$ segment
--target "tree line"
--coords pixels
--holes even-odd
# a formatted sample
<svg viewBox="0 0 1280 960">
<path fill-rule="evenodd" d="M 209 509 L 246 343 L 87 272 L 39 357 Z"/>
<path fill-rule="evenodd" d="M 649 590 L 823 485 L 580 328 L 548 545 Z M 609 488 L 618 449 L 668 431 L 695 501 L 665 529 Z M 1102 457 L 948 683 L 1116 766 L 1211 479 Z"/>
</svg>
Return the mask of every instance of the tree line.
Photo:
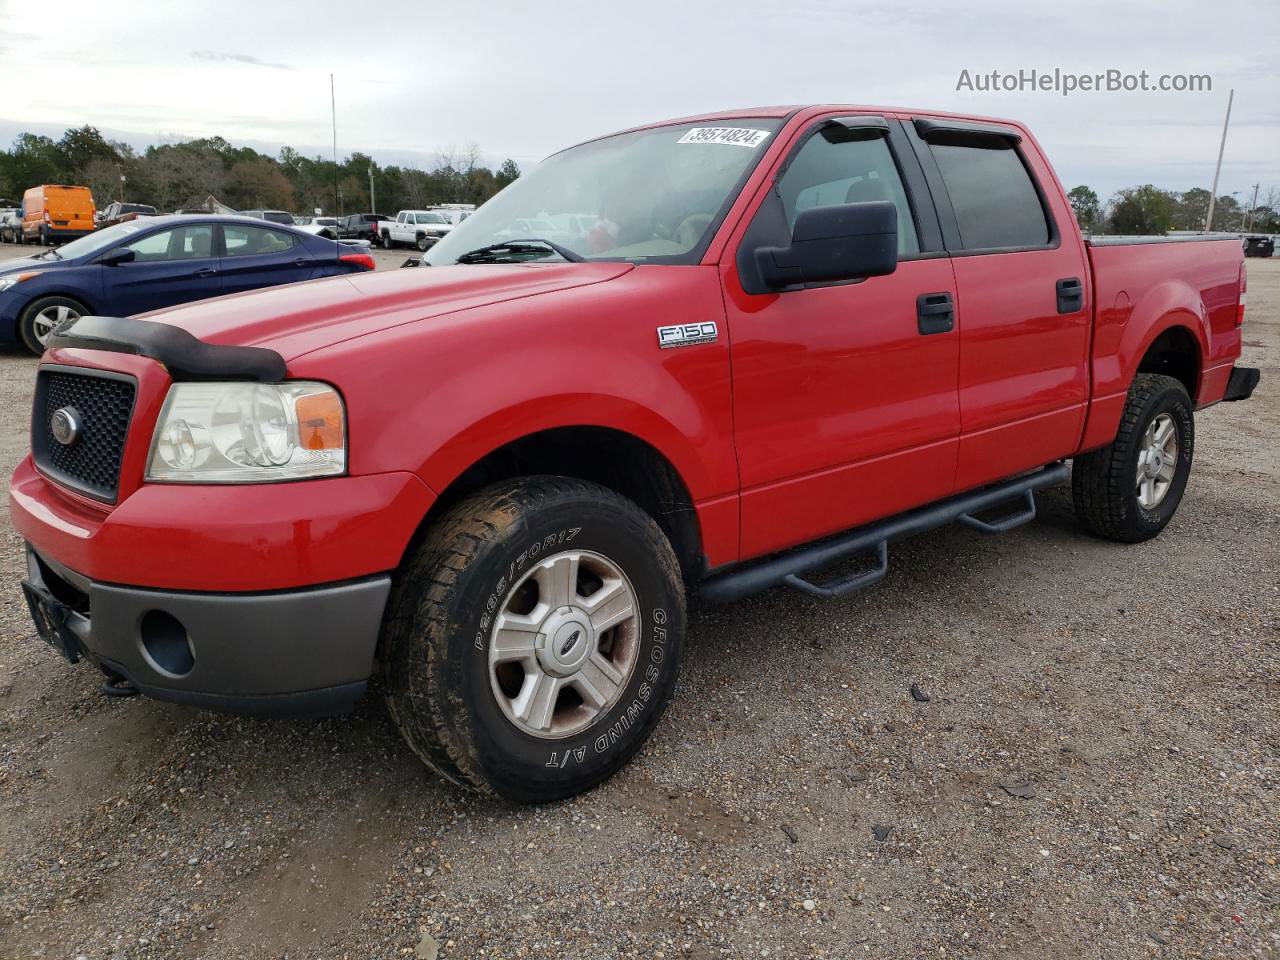
<svg viewBox="0 0 1280 960">
<path fill-rule="evenodd" d="M 140 154 L 130 144 L 105 139 L 93 125 L 67 130 L 59 140 L 30 133 L 19 134 L 9 151 L 0 150 L 0 197 L 19 200 L 27 188 L 45 183 L 88 185 L 99 208 L 115 200 L 151 204 L 164 211 L 201 206 L 210 195 L 236 209 L 277 209 L 308 214 L 320 207 L 328 216 L 371 211 L 370 174 L 378 212 L 393 214 L 402 208 L 420 208 L 440 203 L 482 203 L 520 175 L 519 166 L 509 158 L 495 170 L 482 165 L 478 146 L 443 151 L 434 170 L 378 164 L 369 156 L 356 151 L 338 163 L 284 147 L 276 158 L 216 137 L 149 146 Z"/>
<path fill-rule="evenodd" d="M 1067 193 L 1081 229 L 1088 233 L 1123 235 L 1158 235 L 1176 230 L 1196 231 L 1204 229 L 1209 206 L 1210 190 L 1195 188 L 1180 193 L 1145 184 L 1120 190 L 1106 203 L 1101 202 L 1097 193 L 1087 186 L 1076 186 Z M 1272 187 L 1264 194 L 1260 193 L 1254 206 L 1252 190 L 1243 203 L 1234 195 L 1218 196 L 1214 203 L 1213 229 L 1217 231 L 1280 234 L 1280 189 Z"/>
</svg>

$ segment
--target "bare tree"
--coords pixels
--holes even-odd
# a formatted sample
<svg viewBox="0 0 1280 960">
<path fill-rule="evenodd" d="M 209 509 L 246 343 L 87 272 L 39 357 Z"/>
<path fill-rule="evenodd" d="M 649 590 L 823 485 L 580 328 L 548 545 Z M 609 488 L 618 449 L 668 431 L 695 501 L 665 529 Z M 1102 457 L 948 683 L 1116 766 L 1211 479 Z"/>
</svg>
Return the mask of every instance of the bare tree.
<svg viewBox="0 0 1280 960">
<path fill-rule="evenodd" d="M 153 187 L 154 198 L 158 206 L 164 210 L 172 210 L 179 205 L 179 194 L 184 176 L 184 162 L 173 149 L 160 149 L 150 153 L 142 160 Z"/>
<path fill-rule="evenodd" d="M 122 166 L 114 161 L 101 157 L 94 157 L 87 161 L 79 174 L 79 182 L 88 187 L 93 195 L 96 204 L 100 209 L 112 201 L 121 198 L 122 184 L 120 180 Z"/>
</svg>

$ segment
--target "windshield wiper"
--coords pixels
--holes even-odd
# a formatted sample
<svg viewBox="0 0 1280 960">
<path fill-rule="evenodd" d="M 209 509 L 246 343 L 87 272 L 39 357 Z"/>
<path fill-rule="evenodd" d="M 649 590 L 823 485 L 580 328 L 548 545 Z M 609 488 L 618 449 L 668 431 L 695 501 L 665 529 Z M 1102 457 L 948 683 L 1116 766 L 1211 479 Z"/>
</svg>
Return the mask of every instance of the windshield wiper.
<svg viewBox="0 0 1280 960">
<path fill-rule="evenodd" d="M 40 259 L 47 258 L 62 259 L 61 255 L 57 252 L 56 248 L 51 247 L 41 253 L 34 256 Z"/>
<path fill-rule="evenodd" d="M 535 245 L 540 245 L 550 250 L 568 262 L 583 262 L 585 258 L 574 251 L 548 240 L 541 238 L 521 238 L 491 244 L 471 250 L 457 257 L 455 262 L 459 264 L 491 263 L 512 261 L 512 257 L 503 254 L 519 254 L 536 249 Z"/>
</svg>

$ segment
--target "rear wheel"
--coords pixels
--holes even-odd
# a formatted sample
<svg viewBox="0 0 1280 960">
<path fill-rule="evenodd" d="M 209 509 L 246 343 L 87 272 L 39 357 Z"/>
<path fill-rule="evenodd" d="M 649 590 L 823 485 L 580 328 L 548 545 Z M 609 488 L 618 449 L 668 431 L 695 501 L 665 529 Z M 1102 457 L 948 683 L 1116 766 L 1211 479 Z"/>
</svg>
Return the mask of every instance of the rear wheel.
<svg viewBox="0 0 1280 960">
<path fill-rule="evenodd" d="M 85 313 L 84 305 L 67 297 L 51 296 L 35 300 L 24 310 L 19 319 L 18 330 L 23 343 L 30 351 L 38 355 L 43 353 L 49 338 L 60 324 L 76 319 Z"/>
<path fill-rule="evenodd" d="M 1192 466 L 1194 435 L 1193 404 L 1182 383 L 1171 377 L 1153 374 L 1138 374 L 1131 386 L 1116 440 L 1106 447 L 1074 459 L 1072 485 L 1075 511 L 1080 522 L 1095 535 L 1122 542 L 1137 543 L 1155 537 L 1169 523 L 1180 504 Z"/>
<path fill-rule="evenodd" d="M 674 553 L 655 521 L 632 502 L 603 487 L 562 477 L 531 477 L 498 485 L 460 503 L 432 526 L 400 576 L 388 606 L 383 636 L 384 687 L 391 715 L 413 750 L 432 768 L 454 782 L 521 802 L 548 802 L 590 789 L 622 767 L 649 737 L 674 689 L 684 632 L 684 590 Z"/>
<path fill-rule="evenodd" d="M 384 231 L 381 235 L 382 246 L 386 249 L 390 250 L 396 246 L 396 242 L 392 240 L 390 234 Z"/>
</svg>

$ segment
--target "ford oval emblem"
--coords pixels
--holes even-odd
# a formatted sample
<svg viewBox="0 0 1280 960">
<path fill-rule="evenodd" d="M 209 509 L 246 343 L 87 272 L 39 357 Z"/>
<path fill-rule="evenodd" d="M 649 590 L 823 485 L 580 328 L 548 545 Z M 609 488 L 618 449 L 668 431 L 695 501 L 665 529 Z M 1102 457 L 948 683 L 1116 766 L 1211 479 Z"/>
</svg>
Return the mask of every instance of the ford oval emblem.
<svg viewBox="0 0 1280 960">
<path fill-rule="evenodd" d="M 64 446 L 71 446 L 80 438 L 82 431 L 82 422 L 79 414 L 73 407 L 67 406 L 54 411 L 50 421 L 50 429 L 55 441 Z"/>
<path fill-rule="evenodd" d="M 559 655 L 563 659 L 576 645 L 581 636 L 581 630 L 574 630 L 562 646 Z"/>
</svg>

